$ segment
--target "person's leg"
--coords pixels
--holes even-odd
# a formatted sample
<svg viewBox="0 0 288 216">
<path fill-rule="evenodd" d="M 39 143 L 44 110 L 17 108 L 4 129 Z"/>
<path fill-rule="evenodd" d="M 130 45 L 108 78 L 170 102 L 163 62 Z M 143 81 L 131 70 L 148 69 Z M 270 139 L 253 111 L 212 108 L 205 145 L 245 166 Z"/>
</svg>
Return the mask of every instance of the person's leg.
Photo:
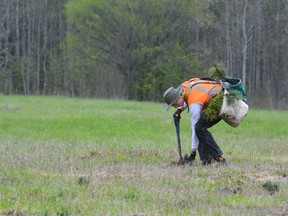
<svg viewBox="0 0 288 216">
<path fill-rule="evenodd" d="M 207 129 L 218 123 L 222 119 L 220 118 L 211 121 L 206 119 L 202 114 L 201 116 L 197 123 L 196 124 L 195 131 L 199 141 L 199 145 L 198 148 L 201 161 L 202 160 L 206 158 L 210 155 L 215 159 L 217 160 L 223 154 L 219 146 L 218 146 L 210 132 Z"/>
<path fill-rule="evenodd" d="M 209 156 L 208 150 L 204 147 L 206 147 L 204 143 L 203 142 L 199 140 L 198 150 L 200 159 L 202 161 L 208 158 Z"/>
</svg>

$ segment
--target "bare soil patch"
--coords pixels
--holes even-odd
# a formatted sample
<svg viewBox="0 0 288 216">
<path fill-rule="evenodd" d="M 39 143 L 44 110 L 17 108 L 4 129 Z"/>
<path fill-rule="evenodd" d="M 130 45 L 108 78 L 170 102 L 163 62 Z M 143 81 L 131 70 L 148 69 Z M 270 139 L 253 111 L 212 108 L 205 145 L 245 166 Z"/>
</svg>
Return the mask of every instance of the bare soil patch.
<svg viewBox="0 0 288 216">
<path fill-rule="evenodd" d="M 282 151 L 287 152 L 288 152 L 288 146 L 276 146 L 272 148 L 274 151 L 279 151 L 284 152 Z"/>
<path fill-rule="evenodd" d="M 288 180 L 287 176 L 285 176 L 275 175 L 268 172 L 259 172 L 257 173 L 247 173 L 246 176 L 253 182 L 261 182 L 261 183 L 269 181 L 273 182 L 286 183 L 288 182 Z"/>
</svg>

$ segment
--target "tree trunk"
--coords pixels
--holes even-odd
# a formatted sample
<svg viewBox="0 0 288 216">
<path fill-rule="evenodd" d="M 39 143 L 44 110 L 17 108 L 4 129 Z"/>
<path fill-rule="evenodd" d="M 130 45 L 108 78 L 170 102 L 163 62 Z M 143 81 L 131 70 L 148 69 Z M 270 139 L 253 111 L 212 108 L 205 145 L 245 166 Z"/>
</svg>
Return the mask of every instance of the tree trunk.
<svg viewBox="0 0 288 216">
<path fill-rule="evenodd" d="M 9 38 L 11 25 L 10 20 L 10 10 L 11 2 L 10 0 L 6 0 L 5 2 L 6 8 L 5 15 L 6 21 L 5 25 L 6 25 L 4 40 L 5 54 L 5 65 L 4 63 L 5 79 L 4 90 L 5 94 L 11 94 L 12 92 L 12 78 L 11 71 L 9 68 L 9 64 L 11 60 L 10 57 L 10 48 Z"/>
<path fill-rule="evenodd" d="M 248 43 L 248 39 L 246 25 L 246 16 L 247 0 L 245 0 L 243 11 L 242 24 L 242 30 L 243 34 L 242 35 L 243 39 L 242 46 L 242 81 L 245 87 L 246 83 L 246 79 L 247 73 L 246 69 L 247 63 L 247 55 Z"/>
<path fill-rule="evenodd" d="M 44 78 L 43 85 L 43 92 L 44 96 L 46 94 L 47 80 L 46 59 L 47 54 L 46 50 L 48 41 L 48 9 L 47 10 L 48 4 L 48 0 L 45 0 L 44 11 L 44 18 L 43 29 L 44 27 L 43 36 L 43 69 L 43 74 Z"/>
<path fill-rule="evenodd" d="M 226 0 L 225 3 L 225 14 L 226 32 L 226 67 L 229 74 L 228 75 L 232 77 L 233 77 L 232 64 L 232 46 L 230 32 L 230 21 L 231 17 L 230 12 L 230 6 L 229 4 L 230 0 Z"/>
</svg>

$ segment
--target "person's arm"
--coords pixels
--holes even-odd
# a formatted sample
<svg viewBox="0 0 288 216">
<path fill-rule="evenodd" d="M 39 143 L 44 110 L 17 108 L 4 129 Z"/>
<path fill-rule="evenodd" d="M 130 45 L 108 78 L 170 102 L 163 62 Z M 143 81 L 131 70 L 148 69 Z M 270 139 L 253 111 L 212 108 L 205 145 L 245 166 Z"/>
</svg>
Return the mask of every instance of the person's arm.
<svg viewBox="0 0 288 216">
<path fill-rule="evenodd" d="M 181 108 L 182 111 L 186 110 L 188 107 L 186 103 L 184 102 L 183 106 Z"/>
<path fill-rule="evenodd" d="M 195 128 L 196 124 L 200 117 L 201 116 L 202 106 L 201 104 L 193 104 L 189 106 L 189 110 L 191 117 L 191 121 L 192 135 L 192 139 L 191 143 L 192 151 L 196 151 L 198 147 L 199 141 L 195 132 Z"/>
</svg>

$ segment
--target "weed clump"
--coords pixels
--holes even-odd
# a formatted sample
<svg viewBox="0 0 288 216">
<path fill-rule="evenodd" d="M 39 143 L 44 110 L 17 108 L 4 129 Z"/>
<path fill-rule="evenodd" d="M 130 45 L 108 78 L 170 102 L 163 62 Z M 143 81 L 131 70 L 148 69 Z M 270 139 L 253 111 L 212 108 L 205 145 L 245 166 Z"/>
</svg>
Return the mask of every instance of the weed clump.
<svg viewBox="0 0 288 216">
<path fill-rule="evenodd" d="M 89 183 L 90 182 L 88 178 L 83 176 L 81 176 L 80 178 L 79 176 L 77 183 L 81 186 L 87 186 Z"/>
<path fill-rule="evenodd" d="M 266 183 L 262 185 L 270 194 L 270 195 L 274 194 L 274 193 L 279 191 L 279 187 L 280 187 L 279 183 L 268 181 Z"/>
</svg>

